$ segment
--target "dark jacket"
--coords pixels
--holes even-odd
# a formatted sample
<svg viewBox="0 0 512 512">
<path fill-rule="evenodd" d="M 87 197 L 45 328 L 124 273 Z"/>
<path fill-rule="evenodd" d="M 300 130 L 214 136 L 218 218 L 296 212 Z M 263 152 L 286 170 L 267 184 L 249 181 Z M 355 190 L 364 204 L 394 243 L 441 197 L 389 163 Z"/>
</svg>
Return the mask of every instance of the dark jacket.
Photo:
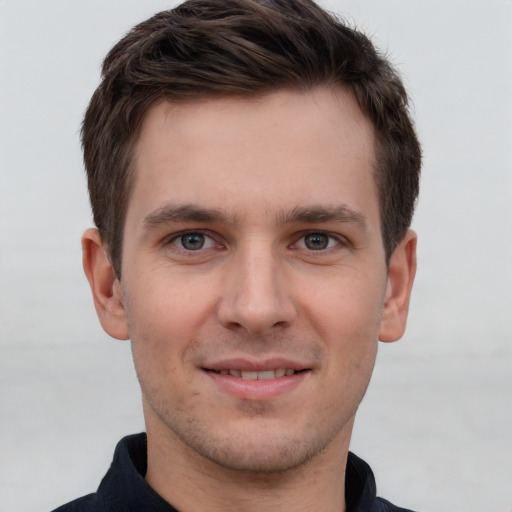
<svg viewBox="0 0 512 512">
<path fill-rule="evenodd" d="M 178 512 L 152 489 L 146 482 L 144 478 L 147 467 L 147 441 L 145 433 L 124 437 L 117 445 L 111 467 L 103 479 L 97 492 L 78 499 L 58 508 L 53 512 Z M 384 499 L 376 497 L 376 488 L 374 476 L 370 468 L 364 461 L 353 454 L 349 452 L 347 464 L 345 486 L 345 494 L 347 506 L 347 512 L 412 512 L 412 511 L 394 506 Z"/>
</svg>

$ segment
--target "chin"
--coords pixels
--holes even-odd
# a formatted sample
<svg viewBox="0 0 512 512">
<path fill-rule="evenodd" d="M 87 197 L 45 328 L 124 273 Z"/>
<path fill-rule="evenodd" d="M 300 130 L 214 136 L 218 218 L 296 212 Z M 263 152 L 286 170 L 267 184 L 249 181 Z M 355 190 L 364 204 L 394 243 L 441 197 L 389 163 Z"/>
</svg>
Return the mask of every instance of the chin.
<svg viewBox="0 0 512 512">
<path fill-rule="evenodd" d="M 326 447 L 324 446 L 308 446 L 301 440 L 288 439 L 279 441 L 273 440 L 259 440 L 253 439 L 231 439 L 223 444 L 219 443 L 213 445 L 200 447 L 197 451 L 210 461 L 223 468 L 241 472 L 268 474 L 282 473 L 306 464 Z"/>
<path fill-rule="evenodd" d="M 254 418 L 252 422 L 245 422 L 230 429 L 228 425 L 220 432 L 213 432 L 197 425 L 188 428 L 176 433 L 188 449 L 192 449 L 196 454 L 222 468 L 239 472 L 266 474 L 283 473 L 307 464 L 321 454 L 340 437 L 340 429 L 334 429 L 323 431 L 318 431 L 318 425 L 304 425 L 302 429 L 295 429 L 270 422 L 261 422 Z"/>
</svg>

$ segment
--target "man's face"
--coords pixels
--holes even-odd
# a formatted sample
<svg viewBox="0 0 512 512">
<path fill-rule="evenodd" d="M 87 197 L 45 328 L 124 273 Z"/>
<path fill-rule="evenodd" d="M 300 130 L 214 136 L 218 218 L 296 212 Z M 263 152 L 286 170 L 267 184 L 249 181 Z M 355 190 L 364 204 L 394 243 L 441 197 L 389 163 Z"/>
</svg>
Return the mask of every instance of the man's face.
<svg viewBox="0 0 512 512">
<path fill-rule="evenodd" d="M 153 430 L 194 457 L 205 457 L 225 467 L 255 471 L 276 471 L 294 467 L 335 446 L 347 448 L 355 412 L 367 387 L 374 364 L 388 282 L 379 218 L 379 208 L 374 178 L 373 130 L 348 92 L 320 89 L 304 93 L 283 91 L 258 99 L 216 99 L 179 105 L 157 104 L 147 113 L 136 149 L 134 185 L 128 206 L 124 234 L 121 291 L 137 374 L 142 388 L 149 436 Z"/>
</svg>

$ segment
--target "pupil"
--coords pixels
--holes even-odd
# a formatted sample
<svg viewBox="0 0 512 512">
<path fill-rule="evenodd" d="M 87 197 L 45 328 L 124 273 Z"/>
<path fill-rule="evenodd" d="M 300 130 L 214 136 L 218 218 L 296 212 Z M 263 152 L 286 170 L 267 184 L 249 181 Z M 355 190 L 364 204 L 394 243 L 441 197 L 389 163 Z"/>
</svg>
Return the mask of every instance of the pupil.
<svg viewBox="0 0 512 512">
<path fill-rule="evenodd" d="M 181 239 L 182 244 L 185 249 L 193 250 L 197 250 L 202 248 L 204 244 L 204 235 L 197 233 L 192 234 L 187 234 L 182 236 Z"/>
<path fill-rule="evenodd" d="M 325 249 L 328 245 L 328 236 L 324 234 L 318 233 L 306 235 L 305 240 L 306 245 L 309 249 L 318 250 Z"/>
</svg>

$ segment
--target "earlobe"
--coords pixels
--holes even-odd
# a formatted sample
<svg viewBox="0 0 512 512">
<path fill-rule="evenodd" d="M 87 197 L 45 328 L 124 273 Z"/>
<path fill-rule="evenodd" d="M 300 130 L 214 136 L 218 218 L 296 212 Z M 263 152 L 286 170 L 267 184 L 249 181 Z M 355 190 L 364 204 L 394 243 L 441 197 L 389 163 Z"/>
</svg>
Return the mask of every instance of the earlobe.
<svg viewBox="0 0 512 512">
<path fill-rule="evenodd" d="M 396 341 L 402 337 L 405 330 L 412 287 L 416 270 L 416 253 L 417 237 L 414 231 L 409 230 L 406 234 L 391 256 L 388 272 L 387 283 L 384 302 L 381 319 L 381 326 L 379 336 L 380 341 L 387 342 L 392 342 Z"/>
<path fill-rule="evenodd" d="M 109 259 L 107 250 L 101 238 L 97 229 L 89 229 L 82 235 L 82 246 L 83 268 L 90 285 L 97 314 L 103 329 L 111 336 L 118 339 L 129 339 L 124 303 L 121 287 Z"/>
</svg>

